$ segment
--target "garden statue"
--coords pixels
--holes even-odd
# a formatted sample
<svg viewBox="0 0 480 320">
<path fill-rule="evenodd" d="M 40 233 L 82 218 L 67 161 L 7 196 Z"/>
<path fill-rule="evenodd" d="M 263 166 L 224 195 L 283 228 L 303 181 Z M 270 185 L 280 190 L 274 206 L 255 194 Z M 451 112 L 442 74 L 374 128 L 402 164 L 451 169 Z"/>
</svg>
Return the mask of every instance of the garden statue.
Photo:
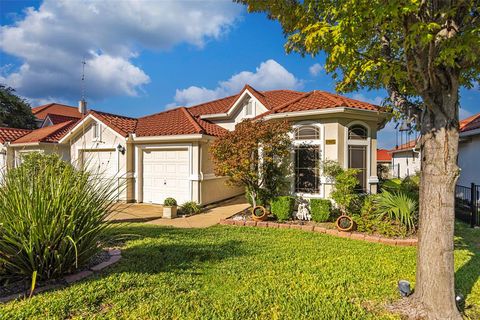
<svg viewBox="0 0 480 320">
<path fill-rule="evenodd" d="M 296 216 L 299 220 L 305 220 L 310 221 L 311 219 L 311 214 L 309 213 L 308 206 L 306 202 L 303 202 L 299 204 L 298 209 Z"/>
</svg>

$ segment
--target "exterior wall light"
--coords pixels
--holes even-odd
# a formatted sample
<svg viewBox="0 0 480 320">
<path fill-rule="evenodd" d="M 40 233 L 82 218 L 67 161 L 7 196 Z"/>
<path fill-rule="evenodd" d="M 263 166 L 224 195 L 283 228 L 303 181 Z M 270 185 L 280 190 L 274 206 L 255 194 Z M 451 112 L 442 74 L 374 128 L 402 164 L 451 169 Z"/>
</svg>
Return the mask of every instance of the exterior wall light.
<svg viewBox="0 0 480 320">
<path fill-rule="evenodd" d="M 126 151 L 125 147 L 120 144 L 118 144 L 117 149 L 117 151 L 121 153 L 123 155 L 124 155 Z"/>
</svg>

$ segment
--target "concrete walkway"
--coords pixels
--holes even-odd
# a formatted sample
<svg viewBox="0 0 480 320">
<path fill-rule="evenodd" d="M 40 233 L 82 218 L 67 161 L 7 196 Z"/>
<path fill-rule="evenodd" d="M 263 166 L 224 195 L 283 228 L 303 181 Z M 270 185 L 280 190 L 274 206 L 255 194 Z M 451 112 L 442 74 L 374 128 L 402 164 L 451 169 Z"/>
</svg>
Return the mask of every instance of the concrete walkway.
<svg viewBox="0 0 480 320">
<path fill-rule="evenodd" d="M 221 219 L 224 219 L 244 210 L 250 206 L 243 195 L 221 203 L 217 206 L 209 209 L 199 214 L 184 218 L 180 217 L 173 219 L 165 219 L 161 218 L 163 209 L 161 205 L 141 204 L 125 204 L 119 205 L 118 209 L 113 216 L 109 217 L 109 220 L 121 222 L 145 222 L 151 224 L 166 226 L 170 226 L 182 228 L 204 228 L 212 226 L 219 223 Z"/>
</svg>

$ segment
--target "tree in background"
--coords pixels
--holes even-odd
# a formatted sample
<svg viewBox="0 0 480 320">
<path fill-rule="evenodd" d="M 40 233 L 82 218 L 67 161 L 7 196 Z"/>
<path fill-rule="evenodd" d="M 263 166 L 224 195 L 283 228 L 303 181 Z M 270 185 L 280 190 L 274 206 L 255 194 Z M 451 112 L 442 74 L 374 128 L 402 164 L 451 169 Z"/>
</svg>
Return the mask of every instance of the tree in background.
<svg viewBox="0 0 480 320">
<path fill-rule="evenodd" d="M 375 89 L 386 89 L 388 93 L 386 104 L 408 119 L 415 121 L 421 132 L 422 170 L 420 197 L 420 223 L 415 292 L 407 309 L 413 312 L 421 311 L 430 319 L 462 319 L 455 305 L 454 276 L 454 191 L 459 172 L 457 164 L 459 128 L 459 88 L 464 87 L 471 88 L 479 81 L 480 67 L 480 20 L 479 1 L 471 0 L 420 0 L 373 0 L 369 1 L 347 0 L 302 1 L 296 0 L 236 0 L 247 5 L 250 12 L 266 12 L 269 18 L 279 21 L 287 38 L 286 50 L 315 56 L 323 51 L 326 55 L 325 71 L 332 73 L 337 82 L 337 90 L 343 92 L 364 88 Z"/>
<path fill-rule="evenodd" d="M 4 126 L 8 127 L 28 129 L 34 129 L 36 125 L 35 122 L 35 118 L 32 113 L 30 105 L 23 99 L 17 96 L 14 89 L 10 87 L 0 84 L 0 126 Z"/>
<path fill-rule="evenodd" d="M 291 140 L 288 134 L 292 129 L 287 121 L 256 121 L 246 120 L 236 125 L 235 130 L 219 138 L 212 143 L 210 150 L 214 165 L 215 174 L 221 176 L 228 176 L 231 184 L 245 186 L 249 197 L 254 207 L 259 204 L 266 204 L 274 197 L 280 195 L 288 182 L 287 178 L 290 156 Z"/>
</svg>

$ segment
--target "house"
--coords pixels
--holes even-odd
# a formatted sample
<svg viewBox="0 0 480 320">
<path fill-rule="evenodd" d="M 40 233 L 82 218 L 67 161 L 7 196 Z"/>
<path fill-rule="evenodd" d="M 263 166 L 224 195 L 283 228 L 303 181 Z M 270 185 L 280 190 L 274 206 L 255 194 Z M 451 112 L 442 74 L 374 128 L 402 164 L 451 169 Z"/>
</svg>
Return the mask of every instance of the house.
<svg viewBox="0 0 480 320">
<path fill-rule="evenodd" d="M 421 170 L 421 165 L 419 145 L 419 139 L 415 139 L 407 142 L 398 146 L 390 151 L 391 157 L 391 177 L 404 178 L 408 176 L 414 175 Z"/>
<path fill-rule="evenodd" d="M 209 153 L 209 144 L 228 130 L 234 130 L 236 124 L 245 119 L 261 118 L 266 120 L 287 119 L 294 125 L 292 156 L 295 174 L 291 186 L 292 193 L 306 197 L 328 197 L 332 189 L 332 183 L 320 174 L 319 161 L 326 159 L 338 161 L 342 166 L 360 169 L 359 178 L 362 188 L 368 192 L 377 192 L 377 131 L 385 124 L 386 114 L 374 105 L 322 91 L 301 92 L 289 90 L 258 91 L 247 84 L 241 91 L 234 95 L 186 108 L 182 107 L 139 118 L 133 118 L 91 110 L 58 140 L 58 144 L 70 148 L 71 161 L 76 165 L 86 167 L 99 172 L 104 178 L 113 180 L 124 186 L 119 193 L 119 199 L 129 202 L 160 203 L 167 197 L 173 197 L 180 203 L 192 200 L 203 205 L 225 199 L 243 193 L 244 188 L 226 186 L 227 177 L 215 176 Z"/>
<path fill-rule="evenodd" d="M 476 163 L 480 156 L 480 113 L 460 121 L 460 128 L 459 149 L 458 164 L 461 169 L 461 172 L 457 184 L 465 186 L 470 186 L 471 182 L 480 185 L 480 171 Z"/>
<path fill-rule="evenodd" d="M 22 154 L 35 151 L 45 153 L 57 153 L 66 161 L 70 161 L 70 147 L 58 144 L 59 139 L 71 129 L 73 125 L 83 117 L 82 110 L 85 110 L 85 103 L 81 101 L 79 108 L 56 103 L 52 103 L 33 108 L 32 111 L 36 119 L 37 129 L 31 130 L 4 127 L 0 129 L 0 143 L 2 144 L 0 148 L 0 167 L 3 171 L 8 167 L 12 167 L 19 164 L 22 158 Z"/>
<path fill-rule="evenodd" d="M 391 177 L 392 173 L 392 165 L 391 167 L 392 160 L 392 156 L 389 150 L 385 149 L 377 149 L 377 174 L 380 178 L 387 179 Z"/>
</svg>

